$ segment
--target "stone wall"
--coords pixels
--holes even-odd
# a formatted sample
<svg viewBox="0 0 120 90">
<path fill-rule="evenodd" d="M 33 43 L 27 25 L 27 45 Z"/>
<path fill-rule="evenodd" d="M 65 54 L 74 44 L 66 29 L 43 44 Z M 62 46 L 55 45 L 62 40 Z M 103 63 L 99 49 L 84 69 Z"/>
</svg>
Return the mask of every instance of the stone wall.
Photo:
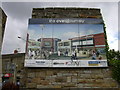
<svg viewBox="0 0 120 90">
<path fill-rule="evenodd" d="M 3 10 L 2 9 L 1 7 L 0 10 L 0 53 L 1 53 L 1 51 L 3 39 L 5 28 L 6 21 L 7 17 Z M 1 54 L 0 55 L 0 86 L 1 88 L 2 77 L 1 79 L 2 73 L 2 58 Z"/>
<path fill-rule="evenodd" d="M 88 90 L 91 88 L 100 88 L 99 90 L 103 90 L 101 88 L 105 88 L 104 90 L 108 89 L 107 88 L 116 90 L 118 87 L 118 85 L 116 81 L 112 79 L 111 72 L 110 68 L 67 68 L 46 68 L 26 68 L 26 73 L 27 71 L 26 78 L 26 88 L 33 88 L 36 90 L 37 88 L 41 88 L 41 90 L 44 88 L 49 88 L 47 89 L 54 88 L 58 88 L 55 90 L 62 89 L 72 89 L 74 90 L 76 88 L 89 88 Z M 101 14 L 100 9 L 86 8 L 34 8 L 32 12 L 32 18 L 98 18 L 102 19 L 102 15 Z M 85 90 L 83 89 L 82 89 L 80 90 Z"/>
<path fill-rule="evenodd" d="M 102 18 L 100 11 L 100 9 L 90 8 L 33 8 L 32 14 L 32 18 Z"/>
<path fill-rule="evenodd" d="M 26 82 L 25 83 L 26 79 L 26 68 L 24 68 L 25 53 L 20 53 L 16 54 L 12 54 L 2 55 L 2 74 L 5 75 L 6 73 L 10 73 L 13 75 L 9 78 L 9 82 L 10 81 L 16 82 L 18 79 L 16 78 L 19 78 L 20 82 L 22 87 L 24 87 Z"/>
<path fill-rule="evenodd" d="M 62 89 L 67 88 L 117 88 L 118 86 L 117 82 L 111 78 L 111 72 L 109 68 L 88 68 L 72 69 L 38 69 L 28 68 L 27 74 L 26 87 L 29 88 L 64 88 Z"/>
</svg>

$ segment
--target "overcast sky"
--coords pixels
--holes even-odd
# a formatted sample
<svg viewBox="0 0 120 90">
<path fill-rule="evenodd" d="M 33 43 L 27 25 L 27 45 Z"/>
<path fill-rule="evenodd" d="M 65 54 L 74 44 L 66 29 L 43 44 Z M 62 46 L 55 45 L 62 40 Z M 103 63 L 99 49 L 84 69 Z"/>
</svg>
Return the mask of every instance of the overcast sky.
<svg viewBox="0 0 120 90">
<path fill-rule="evenodd" d="M 28 19 L 31 17 L 32 13 L 32 8 L 36 8 L 57 7 L 71 7 L 88 8 L 100 8 L 103 16 L 103 18 L 105 22 L 107 34 L 108 40 L 109 45 L 111 49 L 119 50 L 118 49 L 118 3 L 116 2 L 50 2 L 52 3 L 48 2 L 3 2 L 2 5 L 3 10 L 4 10 L 7 15 L 7 20 L 5 32 L 3 44 L 2 49 L 2 54 L 12 54 L 15 49 L 20 48 L 20 52 L 25 52 L 25 43 L 26 35 L 28 27 Z M 18 36 L 22 37 L 25 40 L 18 39 Z M 120 41 L 120 38 L 119 39 Z"/>
</svg>

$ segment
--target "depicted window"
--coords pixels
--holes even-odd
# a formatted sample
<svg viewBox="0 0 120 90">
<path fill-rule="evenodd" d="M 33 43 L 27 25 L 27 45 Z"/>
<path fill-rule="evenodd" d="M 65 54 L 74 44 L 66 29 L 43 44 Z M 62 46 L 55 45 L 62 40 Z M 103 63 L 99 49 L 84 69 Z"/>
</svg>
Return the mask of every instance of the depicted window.
<svg viewBox="0 0 120 90">
<path fill-rule="evenodd" d="M 72 45 L 72 46 L 81 45 L 82 45 L 82 41 L 75 41 L 77 42 L 73 42 Z"/>
<path fill-rule="evenodd" d="M 44 45 L 47 46 L 51 46 L 51 42 L 44 42 Z"/>
<path fill-rule="evenodd" d="M 63 43 L 59 43 L 59 46 L 63 46 Z"/>
<path fill-rule="evenodd" d="M 78 40 L 77 42 L 73 42 L 72 45 L 74 46 L 79 45 L 79 44 Z"/>
<path fill-rule="evenodd" d="M 68 42 L 64 42 L 64 46 L 69 46 L 71 44 Z"/>
<path fill-rule="evenodd" d="M 94 44 L 93 41 L 94 40 L 89 40 L 88 39 L 87 44 Z"/>
<path fill-rule="evenodd" d="M 83 45 L 89 45 L 93 44 L 93 40 L 85 40 L 84 42 L 83 40 Z"/>
</svg>

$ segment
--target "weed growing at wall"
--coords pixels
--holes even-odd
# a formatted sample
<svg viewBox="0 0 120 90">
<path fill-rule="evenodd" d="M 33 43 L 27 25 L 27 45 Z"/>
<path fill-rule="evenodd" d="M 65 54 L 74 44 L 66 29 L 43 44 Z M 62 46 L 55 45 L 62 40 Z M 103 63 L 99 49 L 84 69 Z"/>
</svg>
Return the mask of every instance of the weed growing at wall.
<svg viewBox="0 0 120 90">
<path fill-rule="evenodd" d="M 107 52 L 109 53 L 108 54 L 109 58 L 108 56 L 109 65 L 112 66 L 112 77 L 117 81 L 120 83 L 120 52 L 119 51 L 111 50 Z"/>
</svg>

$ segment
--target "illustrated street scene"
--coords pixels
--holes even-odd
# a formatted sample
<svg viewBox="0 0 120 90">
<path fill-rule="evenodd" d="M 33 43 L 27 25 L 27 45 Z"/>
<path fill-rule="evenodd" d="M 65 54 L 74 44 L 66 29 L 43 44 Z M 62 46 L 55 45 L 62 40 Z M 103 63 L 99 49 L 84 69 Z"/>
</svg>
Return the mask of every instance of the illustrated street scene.
<svg viewBox="0 0 120 90">
<path fill-rule="evenodd" d="M 40 60 L 44 60 L 42 59 L 49 60 L 99 60 L 106 59 L 105 46 L 105 38 L 103 30 L 103 25 L 101 24 L 29 24 L 28 31 L 27 46 L 27 50 L 26 59 L 30 59 L 35 60 L 33 59 Z"/>
</svg>

